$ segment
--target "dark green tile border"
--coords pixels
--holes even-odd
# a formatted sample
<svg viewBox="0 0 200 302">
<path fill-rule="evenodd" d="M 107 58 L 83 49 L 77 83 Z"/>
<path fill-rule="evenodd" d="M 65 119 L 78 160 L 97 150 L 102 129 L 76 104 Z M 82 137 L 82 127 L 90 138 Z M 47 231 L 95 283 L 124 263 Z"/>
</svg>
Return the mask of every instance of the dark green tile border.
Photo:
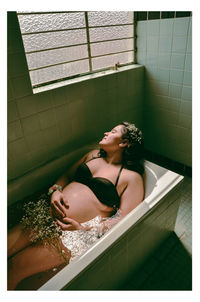
<svg viewBox="0 0 200 302">
<path fill-rule="evenodd" d="M 161 17 L 161 12 L 159 11 L 149 11 L 148 14 L 148 20 L 153 20 L 162 18 Z"/>
<path fill-rule="evenodd" d="M 182 11 L 178 12 L 177 11 L 175 16 L 176 18 L 181 17 L 187 17 L 191 16 L 192 12 Z"/>
<path fill-rule="evenodd" d="M 192 12 L 190 11 L 176 11 L 178 12 L 172 11 L 147 11 L 135 11 L 134 14 L 134 18 L 136 21 L 149 20 L 161 19 L 172 18 L 187 17 L 192 16 Z"/>
<path fill-rule="evenodd" d="M 166 12 L 161 12 L 161 17 L 162 19 L 167 18 L 174 18 L 175 16 L 175 11 L 164 11 Z"/>
<path fill-rule="evenodd" d="M 134 19 L 138 21 L 147 20 L 147 12 L 134 12 Z"/>
</svg>

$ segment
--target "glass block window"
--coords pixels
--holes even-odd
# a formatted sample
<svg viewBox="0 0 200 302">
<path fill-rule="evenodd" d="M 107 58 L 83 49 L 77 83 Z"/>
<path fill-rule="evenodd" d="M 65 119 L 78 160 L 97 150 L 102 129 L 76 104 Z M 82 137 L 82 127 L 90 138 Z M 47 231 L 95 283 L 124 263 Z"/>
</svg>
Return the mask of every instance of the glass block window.
<svg viewBox="0 0 200 302">
<path fill-rule="evenodd" d="M 93 12 L 89 12 L 18 12 L 18 18 L 22 35 L 32 86 L 34 88 L 57 82 L 108 69 L 112 69 L 119 65 L 124 65 L 134 63 L 134 33 L 133 12 L 123 11 L 101 11 Z"/>
</svg>

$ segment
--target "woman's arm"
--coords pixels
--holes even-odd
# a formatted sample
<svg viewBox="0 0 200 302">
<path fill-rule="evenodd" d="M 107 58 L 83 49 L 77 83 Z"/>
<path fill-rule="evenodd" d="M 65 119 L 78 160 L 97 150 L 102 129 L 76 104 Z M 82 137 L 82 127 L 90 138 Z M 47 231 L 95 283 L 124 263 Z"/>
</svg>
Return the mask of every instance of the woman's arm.
<svg viewBox="0 0 200 302">
<path fill-rule="evenodd" d="M 120 202 L 120 206 L 119 210 L 118 215 L 117 215 L 106 220 L 102 222 L 102 228 L 103 232 L 109 229 L 115 225 L 116 224 L 129 213 L 141 203 L 144 197 L 144 186 L 142 177 L 137 173 L 133 172 L 128 179 L 128 184 L 125 190 L 122 195 Z"/>
<path fill-rule="evenodd" d="M 57 179 L 56 184 L 61 186 L 63 188 L 72 181 L 73 181 L 74 175 L 76 171 L 76 170 L 80 164 L 86 161 L 95 156 L 97 156 L 99 150 L 92 150 L 86 154 L 77 162 L 69 169 Z"/>
<path fill-rule="evenodd" d="M 122 195 L 120 202 L 120 209 L 122 213 L 123 216 L 125 216 L 135 208 L 141 203 L 144 197 L 144 185 L 142 176 L 136 172 L 130 171 L 132 172 L 128 177 L 128 183 L 126 188 Z"/>
<path fill-rule="evenodd" d="M 77 162 L 66 172 L 59 177 L 54 186 L 50 188 L 53 192 L 51 196 L 51 208 L 52 214 L 56 213 L 59 214 L 59 218 L 61 218 L 65 217 L 65 212 L 67 205 L 67 201 L 62 191 L 67 184 L 68 184 L 73 180 L 75 172 L 78 166 L 85 161 L 86 161 L 95 156 L 97 156 L 98 152 L 98 150 L 92 150 L 85 155 Z"/>
<path fill-rule="evenodd" d="M 73 180 L 74 175 L 77 168 L 81 163 L 85 161 L 88 155 L 87 154 L 85 155 L 77 162 L 64 173 L 57 179 L 56 184 L 62 187 L 63 188 Z"/>
</svg>

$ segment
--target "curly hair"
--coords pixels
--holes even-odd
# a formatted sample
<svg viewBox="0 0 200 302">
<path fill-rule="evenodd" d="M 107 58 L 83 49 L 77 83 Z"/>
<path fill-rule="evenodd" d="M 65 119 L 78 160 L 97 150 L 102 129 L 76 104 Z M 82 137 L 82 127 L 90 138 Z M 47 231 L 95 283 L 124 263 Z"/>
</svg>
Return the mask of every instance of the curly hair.
<svg viewBox="0 0 200 302">
<path fill-rule="evenodd" d="M 142 132 L 133 124 L 126 121 L 122 121 L 119 125 L 125 126 L 122 128 L 122 139 L 126 139 L 128 140 L 128 144 L 124 149 L 122 155 L 122 163 L 125 168 L 135 171 L 142 175 L 144 172 L 143 160 L 144 154 L 144 142 Z M 106 151 L 105 151 L 101 148 L 100 147 L 99 156 L 102 157 L 106 157 Z"/>
</svg>

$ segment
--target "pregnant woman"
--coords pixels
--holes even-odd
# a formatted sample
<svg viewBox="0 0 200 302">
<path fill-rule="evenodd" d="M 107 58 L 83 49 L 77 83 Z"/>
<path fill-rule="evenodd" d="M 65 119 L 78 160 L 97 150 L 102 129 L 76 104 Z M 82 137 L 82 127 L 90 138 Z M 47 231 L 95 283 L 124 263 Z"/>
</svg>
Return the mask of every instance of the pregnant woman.
<svg viewBox="0 0 200 302">
<path fill-rule="evenodd" d="M 31 228 L 24 230 L 21 224 L 8 232 L 8 289 L 15 289 L 18 283 L 25 278 L 37 273 L 42 272 L 57 267 L 61 265 L 73 257 L 77 250 L 77 242 L 81 245 L 77 237 L 86 238 L 92 232 L 96 232 L 99 237 L 135 208 L 143 199 L 144 195 L 143 178 L 143 166 L 141 161 L 143 157 L 143 141 L 141 131 L 133 124 L 126 122 L 122 122 L 110 131 L 105 133 L 101 141 L 99 142 L 100 150 L 94 150 L 88 153 L 65 174 L 58 179 L 55 185 L 49 189 L 50 199 L 50 213 L 56 223 L 54 224 L 62 230 L 62 236 L 58 236 L 54 239 L 61 253 L 52 245 L 45 244 L 40 240 L 34 243 L 30 240 Z"/>
</svg>

